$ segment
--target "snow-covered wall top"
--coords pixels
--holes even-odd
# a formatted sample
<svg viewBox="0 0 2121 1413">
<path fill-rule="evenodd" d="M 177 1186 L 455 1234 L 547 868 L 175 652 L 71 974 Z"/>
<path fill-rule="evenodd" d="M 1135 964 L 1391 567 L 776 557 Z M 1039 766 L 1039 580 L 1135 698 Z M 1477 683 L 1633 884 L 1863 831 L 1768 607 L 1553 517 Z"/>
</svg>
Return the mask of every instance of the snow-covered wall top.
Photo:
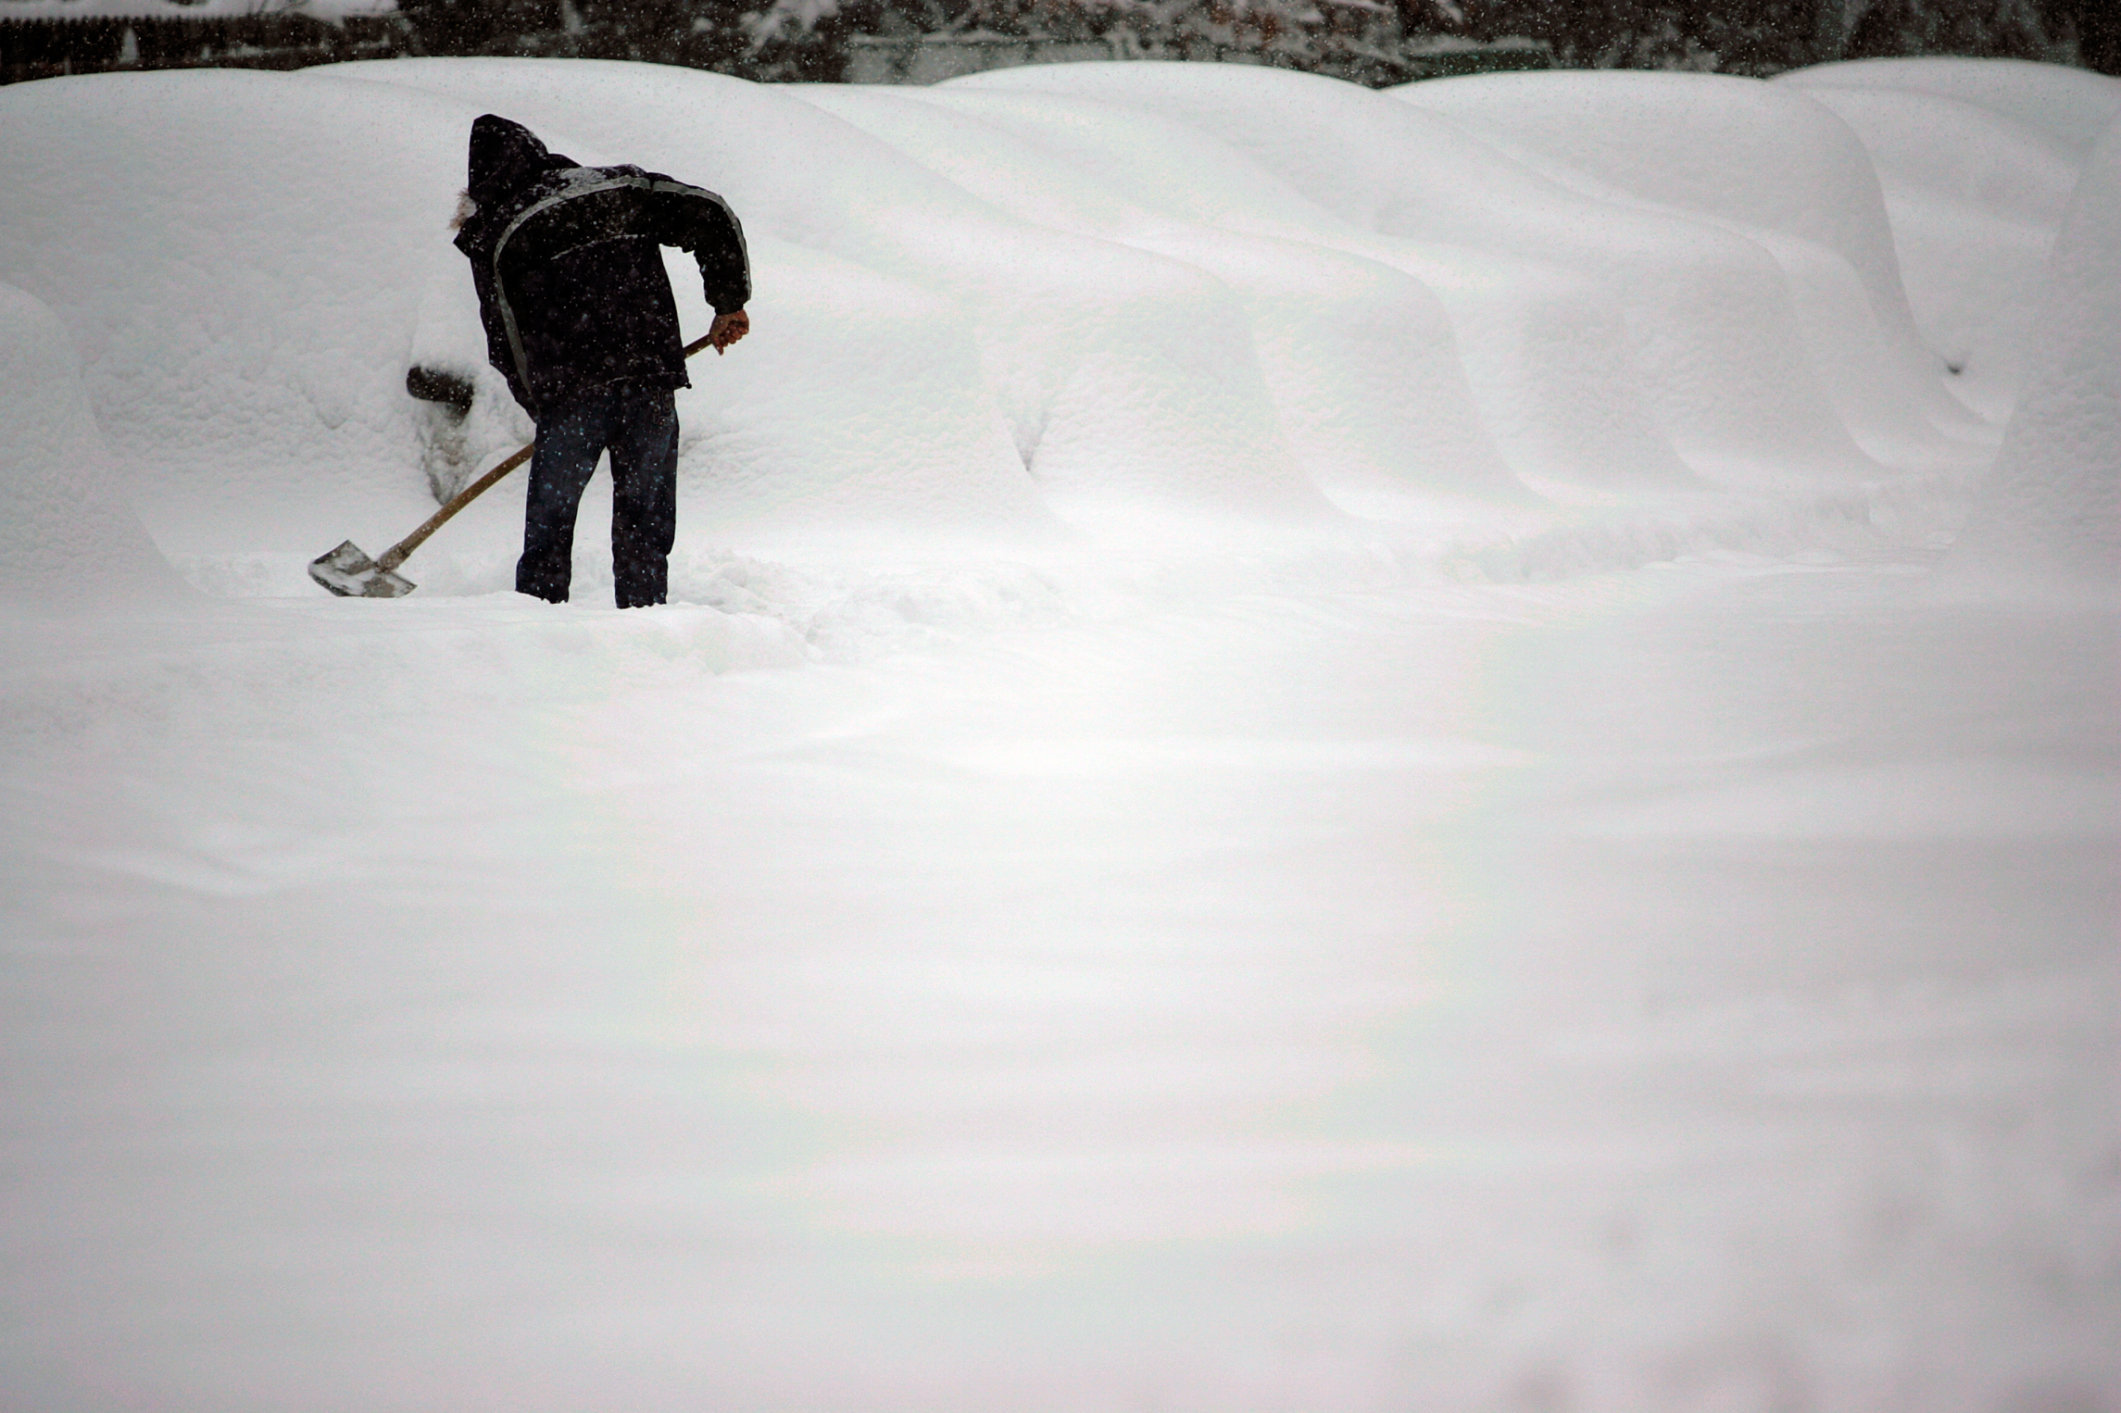
<svg viewBox="0 0 2121 1413">
<path fill-rule="evenodd" d="M 188 558 L 317 553 L 344 535 L 383 545 L 531 428 L 485 363 L 469 280 L 446 230 L 473 115 L 505 112 L 583 162 L 633 161 L 721 190 L 745 219 L 757 270 L 754 336 L 726 359 L 702 358 L 682 403 L 682 533 L 696 543 L 753 543 L 877 525 L 1036 539 L 1203 518 L 1334 534 L 1378 527 L 1431 542 L 1469 531 L 1514 538 L 1595 515 L 1710 517 L 1908 485 L 1965 486 L 1987 467 L 2009 414 L 2049 247 L 2092 146 L 2080 137 L 2121 83 L 2044 66 L 1840 65 L 1816 83 L 1648 74 L 1531 74 L 1458 79 L 1382 94 L 1320 77 L 1236 65 L 1082 64 L 993 72 L 925 90 L 763 86 L 685 69 L 579 61 L 407 60 L 281 74 L 189 71 L 53 80 L 0 90 L 0 276 L 53 310 L 80 351 L 84 386 L 142 517 L 164 548 Z M 501 587 L 512 525 L 500 511 L 464 517 L 426 555 L 456 564 L 462 588 Z M 478 393 L 462 425 L 404 392 L 413 363 L 471 376 Z M 705 325 L 696 282 L 673 254 L 686 324 Z M 1921 140 L 1941 104 L 1953 120 Z"/>
<path fill-rule="evenodd" d="M 301 14 L 329 22 L 350 16 L 392 13 L 397 9 L 396 0 L 268 0 L 190 0 L 187 4 L 173 0 L 0 0 L 0 20 L 109 19 L 197 19 L 236 17 L 263 14 Z"/>
</svg>

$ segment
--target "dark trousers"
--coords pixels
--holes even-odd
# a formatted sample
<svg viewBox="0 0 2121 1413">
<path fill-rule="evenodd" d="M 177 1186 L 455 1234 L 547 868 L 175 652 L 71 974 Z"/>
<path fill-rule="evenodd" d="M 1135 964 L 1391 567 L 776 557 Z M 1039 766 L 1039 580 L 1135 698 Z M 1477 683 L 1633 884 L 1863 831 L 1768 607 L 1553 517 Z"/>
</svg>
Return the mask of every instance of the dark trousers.
<svg viewBox="0 0 2121 1413">
<path fill-rule="evenodd" d="M 523 554 L 517 566 L 516 590 L 559 604 L 569 598 L 574 530 L 580 499 L 603 451 L 609 449 L 613 479 L 612 552 L 616 602 L 621 609 L 663 603 L 667 595 L 667 560 L 674 541 L 678 426 L 672 390 L 637 384 L 618 384 L 592 392 L 575 401 L 550 409 L 538 420 L 528 490 Z"/>
</svg>

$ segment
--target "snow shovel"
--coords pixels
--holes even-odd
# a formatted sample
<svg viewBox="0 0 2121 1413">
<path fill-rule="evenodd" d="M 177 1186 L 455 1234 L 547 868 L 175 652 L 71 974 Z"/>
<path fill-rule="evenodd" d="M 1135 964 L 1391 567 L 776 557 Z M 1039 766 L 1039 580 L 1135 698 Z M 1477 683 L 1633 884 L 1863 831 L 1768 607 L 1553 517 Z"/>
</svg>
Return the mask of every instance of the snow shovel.
<svg viewBox="0 0 2121 1413">
<path fill-rule="evenodd" d="M 440 526 L 530 457 L 535 443 L 522 447 L 466 487 L 407 536 L 373 560 L 349 539 L 309 564 L 308 573 L 313 580 L 336 596 L 394 598 L 410 593 L 417 585 L 393 571 Z"/>
<path fill-rule="evenodd" d="M 348 539 L 307 566 L 310 578 L 336 596 L 394 598 L 411 593 L 417 585 L 394 571 L 430 536 L 457 513 L 531 457 L 535 443 L 525 445 L 476 479 L 403 539 L 373 559 Z M 687 358 L 711 343 L 712 332 L 686 345 L 682 355 Z"/>
</svg>

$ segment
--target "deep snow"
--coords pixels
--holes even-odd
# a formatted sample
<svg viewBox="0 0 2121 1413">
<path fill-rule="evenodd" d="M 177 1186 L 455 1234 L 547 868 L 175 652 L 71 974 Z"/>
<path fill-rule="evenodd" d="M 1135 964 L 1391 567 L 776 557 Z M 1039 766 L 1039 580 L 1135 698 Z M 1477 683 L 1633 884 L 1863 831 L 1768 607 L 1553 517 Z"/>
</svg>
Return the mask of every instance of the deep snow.
<svg viewBox="0 0 2121 1413">
<path fill-rule="evenodd" d="M 195 72 L 61 80 L 0 89 L 0 957 L 0 1404 L 66 1409 L 1882 1409 L 2068 1413 L 2121 1406 L 2121 971 L 2115 962 L 2121 83 L 2043 66 L 1944 61 L 1829 66 L 1769 83 L 1696 75 L 1510 75 L 1383 92 L 1263 69 L 1124 64 L 999 71 L 924 90 L 769 88 L 678 70 L 586 63 L 411 61 L 285 75 Z M 681 539 L 669 607 L 615 613 L 593 490 L 570 607 L 506 594 L 521 485 L 494 492 L 410 561 L 411 599 L 332 601 L 300 569 L 344 536 L 378 551 L 530 429 L 489 370 L 447 230 L 469 117 L 493 108 L 585 161 L 634 160 L 722 190 L 745 219 L 757 267 L 756 332 L 682 394 Z M 404 395 L 409 362 L 473 374 L 480 396 L 462 426 Z"/>
</svg>

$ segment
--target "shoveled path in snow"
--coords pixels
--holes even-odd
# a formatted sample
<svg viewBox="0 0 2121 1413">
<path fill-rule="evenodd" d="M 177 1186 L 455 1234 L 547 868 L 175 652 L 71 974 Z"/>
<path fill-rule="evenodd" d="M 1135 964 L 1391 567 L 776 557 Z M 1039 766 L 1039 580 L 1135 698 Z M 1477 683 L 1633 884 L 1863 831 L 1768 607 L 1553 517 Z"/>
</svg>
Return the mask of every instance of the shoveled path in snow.
<svg viewBox="0 0 2121 1413">
<path fill-rule="evenodd" d="M 684 606 L 629 616 L 501 599 L 257 603 L 168 620 L 11 621 L 0 753 L 0 1164 L 0 1387 L 35 1409 L 637 1409 L 2096 1408 L 2121 1397 L 2121 1122 L 2116 1115 L 2114 622 L 1938 604 L 1910 571 L 1680 565 L 1552 587 L 1320 587 L 1136 598 L 846 662 L 745 669 L 789 650 L 771 625 Z"/>
</svg>

